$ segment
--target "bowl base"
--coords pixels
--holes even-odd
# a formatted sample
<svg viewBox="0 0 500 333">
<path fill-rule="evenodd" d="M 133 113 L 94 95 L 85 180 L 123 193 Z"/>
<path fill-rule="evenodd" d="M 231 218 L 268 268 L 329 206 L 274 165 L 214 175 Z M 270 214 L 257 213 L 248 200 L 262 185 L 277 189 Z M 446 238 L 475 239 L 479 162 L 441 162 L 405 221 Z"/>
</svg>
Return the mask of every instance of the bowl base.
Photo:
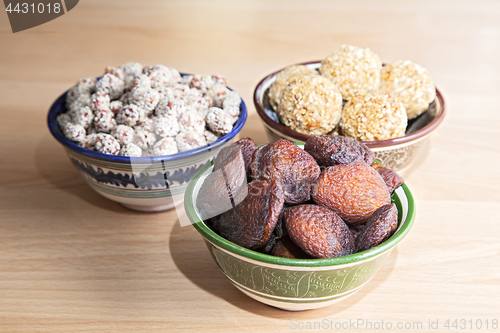
<svg viewBox="0 0 500 333">
<path fill-rule="evenodd" d="M 141 205 L 137 205 L 121 203 L 123 206 L 127 208 L 135 211 L 146 212 L 158 212 L 165 211 L 173 209 L 176 205 L 174 202 L 170 202 L 170 203 L 162 205 L 147 206 Z M 177 203 L 177 205 L 181 204 L 182 204 L 182 201 Z"/>
<path fill-rule="evenodd" d="M 357 288 L 348 293 L 338 297 L 330 299 L 330 300 L 318 303 L 314 302 L 309 303 L 307 302 L 299 302 L 295 303 L 287 301 L 281 301 L 277 299 L 272 299 L 265 297 L 261 297 L 255 294 L 249 292 L 245 290 L 237 285 L 234 285 L 246 295 L 260 302 L 265 304 L 282 310 L 291 311 L 303 311 L 317 309 L 325 307 L 330 306 L 343 300 L 351 296 L 361 289 L 360 287 Z"/>
</svg>

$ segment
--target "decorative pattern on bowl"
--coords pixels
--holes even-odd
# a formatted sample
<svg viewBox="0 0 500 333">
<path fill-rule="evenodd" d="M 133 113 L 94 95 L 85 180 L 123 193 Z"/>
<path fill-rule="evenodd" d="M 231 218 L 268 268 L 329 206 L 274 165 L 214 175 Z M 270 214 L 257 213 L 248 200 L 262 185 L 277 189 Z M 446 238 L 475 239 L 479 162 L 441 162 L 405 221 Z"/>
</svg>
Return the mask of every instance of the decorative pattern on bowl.
<svg viewBox="0 0 500 333">
<path fill-rule="evenodd" d="M 128 157 L 108 155 L 85 149 L 65 138 L 57 123 L 56 116 L 66 111 L 65 104 L 66 92 L 52 104 L 48 114 L 48 124 L 51 134 L 62 144 L 75 168 L 79 171 L 85 181 L 97 192 L 107 198 L 134 210 L 150 212 L 171 209 L 183 202 L 184 192 L 189 181 L 202 167 L 213 159 L 224 146 L 232 142 L 236 134 L 242 129 L 247 117 L 247 111 L 245 103 L 241 100 L 240 115 L 231 132 L 209 145 L 188 151 L 166 156 L 142 157 Z"/>
<path fill-rule="evenodd" d="M 388 167 L 403 175 L 418 159 L 419 154 L 421 153 L 426 145 L 423 144 L 429 137 L 432 131 L 434 131 L 443 120 L 445 115 L 445 104 L 444 99 L 440 91 L 436 87 L 436 98 L 427 111 L 415 119 L 410 121 L 407 128 L 405 136 L 400 138 L 369 142 L 362 142 L 375 152 L 375 158 Z M 310 136 L 297 132 L 280 123 L 278 118 L 271 106 L 269 100 L 268 91 L 276 78 L 276 76 L 281 70 L 267 76 L 259 82 L 254 91 L 254 104 L 266 130 L 268 137 L 271 142 L 281 138 L 294 142 L 300 142 L 305 143 Z M 320 60 L 311 62 L 301 63 L 315 69 L 319 68 Z"/>
<path fill-rule="evenodd" d="M 392 250 L 408 233 L 413 223 L 415 215 L 414 201 L 410 191 L 406 185 L 398 188 L 392 196 L 392 201 L 398 206 L 398 228 L 394 235 L 382 244 L 368 250 L 343 257 L 324 259 L 293 259 L 276 257 L 247 249 L 230 242 L 221 237 L 214 232 L 203 222 L 195 205 L 196 196 L 203 181 L 213 168 L 209 165 L 205 165 L 189 183 L 185 195 L 185 209 L 188 217 L 196 229 L 203 237 L 212 257 L 223 273 L 231 282 L 235 286 L 245 294 L 263 303 L 286 310 L 302 310 L 318 308 L 330 305 L 346 298 L 353 294 L 372 279 Z"/>
</svg>

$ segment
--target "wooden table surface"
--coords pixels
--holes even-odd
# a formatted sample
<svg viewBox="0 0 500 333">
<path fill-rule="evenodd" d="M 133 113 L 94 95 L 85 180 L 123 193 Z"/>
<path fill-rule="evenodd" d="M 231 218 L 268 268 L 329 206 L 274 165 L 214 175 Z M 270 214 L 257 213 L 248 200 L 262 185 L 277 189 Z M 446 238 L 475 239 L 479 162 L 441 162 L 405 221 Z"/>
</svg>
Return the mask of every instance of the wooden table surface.
<svg viewBox="0 0 500 333">
<path fill-rule="evenodd" d="M 0 301 L 0 332 L 69 332 L 73 331 L 118 332 L 188 331 L 197 332 L 295 332 L 316 322 L 340 323 L 346 332 L 367 331 L 367 327 L 351 325 L 359 320 L 397 324 L 407 332 L 429 331 L 429 323 L 439 323 L 439 331 L 500 332 L 500 171 L 500 3 L 496 1 L 358 1 L 352 2 L 314 1 L 108 1 L 86 0 L 58 19 L 26 31 L 12 34 L 6 13 L 0 13 Z M 191 73 L 220 73 L 226 76 L 230 86 L 239 91 L 249 107 L 249 118 L 239 137 L 253 137 L 258 144 L 268 141 L 252 102 L 253 87 L 268 73 L 297 62 L 321 59 L 344 43 L 372 48 L 386 62 L 408 58 L 427 67 L 446 99 L 448 114 L 439 129 L 432 135 L 430 149 L 406 179 L 416 199 L 417 215 L 415 225 L 406 239 L 397 246 L 374 279 L 351 298 L 328 308 L 302 312 L 287 312 L 258 303 L 234 288 L 213 262 L 200 235 L 190 226 L 180 227 L 175 211 L 149 214 L 133 212 L 98 195 L 83 181 L 57 142 L 50 136 L 45 120 L 51 102 L 81 77 L 101 74 L 105 67 L 133 60 L 149 65 L 160 63 Z"/>
</svg>

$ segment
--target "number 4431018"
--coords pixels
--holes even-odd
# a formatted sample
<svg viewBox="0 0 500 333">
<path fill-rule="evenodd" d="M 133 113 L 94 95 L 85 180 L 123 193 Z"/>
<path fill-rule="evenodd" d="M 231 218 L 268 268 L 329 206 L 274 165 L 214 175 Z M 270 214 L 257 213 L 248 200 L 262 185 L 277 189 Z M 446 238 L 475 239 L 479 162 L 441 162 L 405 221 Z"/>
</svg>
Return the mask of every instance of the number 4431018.
<svg viewBox="0 0 500 333">
<path fill-rule="evenodd" d="M 473 330 L 473 329 L 477 330 L 486 329 L 499 329 L 499 324 L 498 319 L 487 320 L 489 319 L 483 320 L 479 319 L 475 320 L 457 319 L 453 320 L 447 319 L 443 326 L 448 329 L 469 329 Z"/>
<path fill-rule="evenodd" d="M 25 13 L 23 14 L 30 13 L 34 14 L 38 13 L 41 14 L 47 11 L 47 13 L 60 13 L 61 9 L 61 3 L 50 3 L 46 4 L 42 3 L 34 4 L 36 3 L 27 4 L 29 3 L 18 3 L 13 7 L 11 2 L 7 5 L 6 10 L 9 13 L 15 12 L 16 13 Z"/>
</svg>

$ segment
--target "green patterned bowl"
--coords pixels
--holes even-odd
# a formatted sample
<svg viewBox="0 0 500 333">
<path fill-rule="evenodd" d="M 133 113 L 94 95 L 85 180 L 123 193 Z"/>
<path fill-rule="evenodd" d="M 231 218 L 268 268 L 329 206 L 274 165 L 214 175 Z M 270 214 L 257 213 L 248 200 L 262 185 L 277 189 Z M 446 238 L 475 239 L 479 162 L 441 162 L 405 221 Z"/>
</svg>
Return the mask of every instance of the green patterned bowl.
<svg viewBox="0 0 500 333">
<path fill-rule="evenodd" d="M 185 209 L 188 217 L 195 228 L 203 237 L 211 255 L 219 267 L 229 280 L 240 290 L 247 295 L 263 303 L 279 308 L 293 311 L 320 308 L 333 304 L 352 295 L 372 279 L 392 250 L 408 233 L 413 223 L 415 215 L 415 209 L 412 194 L 405 184 L 396 190 L 392 197 L 392 201 L 397 205 L 399 213 L 398 220 L 398 228 L 392 237 L 380 245 L 365 251 L 342 257 L 325 259 L 293 259 L 277 257 L 261 253 L 241 247 L 221 237 L 214 232 L 202 221 L 196 207 L 195 202 L 199 189 L 205 178 L 212 170 L 212 165 L 206 164 L 193 178 L 188 185 L 185 195 Z"/>
</svg>

